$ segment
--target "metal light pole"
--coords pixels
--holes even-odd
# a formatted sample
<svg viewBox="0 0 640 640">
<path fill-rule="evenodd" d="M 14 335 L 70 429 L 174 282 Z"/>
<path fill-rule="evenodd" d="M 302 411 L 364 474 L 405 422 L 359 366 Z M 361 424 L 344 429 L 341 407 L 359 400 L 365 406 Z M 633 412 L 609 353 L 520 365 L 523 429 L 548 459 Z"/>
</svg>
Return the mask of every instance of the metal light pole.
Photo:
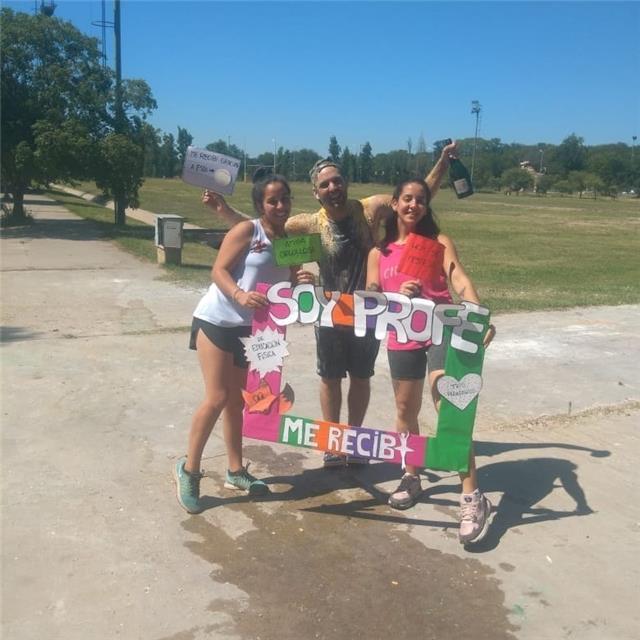
<svg viewBox="0 0 640 640">
<path fill-rule="evenodd" d="M 246 144 L 246 139 L 243 144 L 243 156 L 244 176 L 244 181 L 246 184 L 247 178 L 247 165 Z"/>
<path fill-rule="evenodd" d="M 539 149 L 540 157 L 540 162 L 539 173 L 542 173 L 543 167 L 543 159 L 544 151 L 543 149 Z"/>
<path fill-rule="evenodd" d="M 115 103 L 114 107 L 115 113 L 115 132 L 118 134 L 124 134 L 124 114 L 122 96 L 121 50 L 120 0 L 114 0 L 114 22 L 115 44 Z M 125 204 L 124 193 L 114 193 L 114 203 L 115 225 L 125 225 L 126 221 Z"/>
<path fill-rule="evenodd" d="M 276 140 L 277 139 L 273 138 L 274 151 L 273 152 L 273 172 L 275 175 L 276 171 Z"/>
<path fill-rule="evenodd" d="M 637 137 L 638 136 L 634 135 L 632 137 L 632 150 L 631 157 L 632 167 L 633 169 L 634 161 L 634 154 Z"/>
<path fill-rule="evenodd" d="M 114 23 L 106 20 L 106 11 L 105 0 L 101 0 L 101 20 L 91 22 L 92 26 L 96 26 L 101 28 L 101 55 L 103 68 L 106 68 L 107 64 L 106 30 L 108 28 L 114 28 Z"/>
<path fill-rule="evenodd" d="M 471 113 L 475 115 L 476 119 L 474 141 L 472 160 L 471 171 L 471 180 L 473 181 L 475 162 L 477 143 L 479 121 L 479 117 L 481 110 L 481 106 L 478 100 L 473 100 L 472 103 L 472 108 Z"/>
</svg>

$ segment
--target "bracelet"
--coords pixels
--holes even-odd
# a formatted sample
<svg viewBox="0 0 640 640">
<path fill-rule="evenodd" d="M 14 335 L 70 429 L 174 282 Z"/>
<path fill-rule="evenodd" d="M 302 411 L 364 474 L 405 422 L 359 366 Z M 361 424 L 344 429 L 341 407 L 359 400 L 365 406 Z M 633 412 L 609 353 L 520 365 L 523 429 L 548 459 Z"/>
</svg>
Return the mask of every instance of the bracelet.
<svg viewBox="0 0 640 640">
<path fill-rule="evenodd" d="M 243 292 L 243 290 L 241 287 L 237 286 L 232 295 L 232 299 L 235 303 L 236 302 L 236 298 L 238 293 Z"/>
</svg>

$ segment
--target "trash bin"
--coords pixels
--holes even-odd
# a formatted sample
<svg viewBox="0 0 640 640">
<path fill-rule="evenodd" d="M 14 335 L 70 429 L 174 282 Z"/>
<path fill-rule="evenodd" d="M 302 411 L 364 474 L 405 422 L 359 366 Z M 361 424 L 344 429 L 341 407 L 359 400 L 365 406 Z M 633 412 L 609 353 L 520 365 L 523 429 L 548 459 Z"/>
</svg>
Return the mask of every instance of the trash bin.
<svg viewBox="0 0 640 640">
<path fill-rule="evenodd" d="M 181 256 L 183 244 L 183 233 L 184 217 L 171 214 L 156 215 L 155 234 L 155 244 L 157 248 L 157 260 L 159 264 L 181 264 Z"/>
</svg>

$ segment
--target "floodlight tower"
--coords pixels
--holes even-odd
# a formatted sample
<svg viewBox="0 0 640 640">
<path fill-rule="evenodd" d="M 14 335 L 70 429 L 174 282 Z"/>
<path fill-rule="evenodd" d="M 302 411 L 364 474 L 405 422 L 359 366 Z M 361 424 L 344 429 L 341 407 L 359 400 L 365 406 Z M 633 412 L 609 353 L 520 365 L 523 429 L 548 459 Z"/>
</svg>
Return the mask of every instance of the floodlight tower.
<svg viewBox="0 0 640 640">
<path fill-rule="evenodd" d="M 272 139 L 273 143 L 273 174 L 276 174 L 276 153 L 277 155 L 276 148 L 276 139 L 274 138 Z"/>
<path fill-rule="evenodd" d="M 54 16 L 55 9 L 57 5 L 52 0 L 48 0 L 46 3 L 45 0 L 41 0 L 39 12 L 48 17 Z"/>
<path fill-rule="evenodd" d="M 107 64 L 106 32 L 106 28 L 115 28 L 114 22 L 106 20 L 106 0 L 101 0 L 101 20 L 91 22 L 92 26 L 96 26 L 101 28 L 101 48 L 102 66 L 106 68 Z"/>
<path fill-rule="evenodd" d="M 121 60 L 121 0 L 114 0 L 115 69 L 114 105 L 115 125 L 115 133 L 120 134 L 125 134 L 125 116 L 123 102 Z M 114 195 L 114 204 L 115 224 L 121 226 L 126 225 L 126 203 L 122 193 Z"/>
<path fill-rule="evenodd" d="M 632 167 L 633 169 L 634 162 L 634 158 L 635 146 L 637 138 L 636 134 L 635 136 L 634 134 L 632 137 L 632 151 L 631 155 Z"/>
<path fill-rule="evenodd" d="M 477 142 L 479 122 L 479 118 L 481 110 L 481 106 L 478 100 L 472 100 L 472 106 L 471 113 L 475 115 L 476 119 L 473 152 L 472 158 L 471 173 L 471 180 L 473 181 L 475 162 Z"/>
</svg>

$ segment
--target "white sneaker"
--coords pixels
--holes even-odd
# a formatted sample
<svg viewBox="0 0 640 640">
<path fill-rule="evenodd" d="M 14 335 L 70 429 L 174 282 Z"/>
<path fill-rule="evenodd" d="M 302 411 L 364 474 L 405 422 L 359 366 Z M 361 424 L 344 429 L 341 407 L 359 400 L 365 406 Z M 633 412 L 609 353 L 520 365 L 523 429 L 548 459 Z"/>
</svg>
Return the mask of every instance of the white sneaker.
<svg viewBox="0 0 640 640">
<path fill-rule="evenodd" d="M 489 500 L 477 489 L 472 494 L 462 494 L 460 498 L 460 517 L 459 540 L 462 544 L 467 544 L 473 542 L 479 542 L 486 535 L 489 525 L 489 518 L 492 506 Z"/>
</svg>

